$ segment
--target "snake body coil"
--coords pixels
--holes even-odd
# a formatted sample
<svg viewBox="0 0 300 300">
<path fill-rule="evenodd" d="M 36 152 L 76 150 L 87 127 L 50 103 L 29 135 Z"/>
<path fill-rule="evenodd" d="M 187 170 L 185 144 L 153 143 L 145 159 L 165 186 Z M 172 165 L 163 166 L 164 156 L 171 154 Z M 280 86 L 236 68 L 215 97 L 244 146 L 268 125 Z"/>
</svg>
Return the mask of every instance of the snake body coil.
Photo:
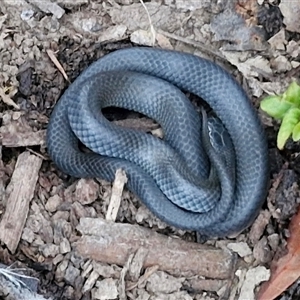
<svg viewBox="0 0 300 300">
<path fill-rule="evenodd" d="M 131 48 L 110 53 L 94 63 L 76 79 L 63 95 L 55 107 L 49 122 L 47 137 L 47 144 L 49 155 L 61 170 L 75 177 L 98 177 L 112 181 L 116 170 L 120 168 L 124 169 L 128 177 L 128 188 L 138 195 L 150 210 L 161 219 L 169 224 L 183 229 L 192 230 L 211 236 L 224 236 L 241 231 L 251 224 L 256 216 L 265 198 L 269 176 L 268 169 L 268 153 L 265 135 L 256 113 L 244 91 L 228 73 L 214 63 L 193 55 L 172 51 L 149 48 Z M 235 156 L 235 170 L 233 178 L 219 163 L 215 163 L 220 184 L 208 181 L 209 165 L 200 136 L 203 129 L 200 118 L 180 90 L 190 92 L 204 99 L 222 122 L 231 138 Z M 117 106 L 142 112 L 160 123 L 165 133 L 164 142 L 136 131 L 119 128 L 107 121 L 100 113 L 102 107 Z M 82 153 L 78 147 L 78 138 L 82 142 L 95 153 Z M 176 98 L 178 102 L 171 103 Z"/>
</svg>

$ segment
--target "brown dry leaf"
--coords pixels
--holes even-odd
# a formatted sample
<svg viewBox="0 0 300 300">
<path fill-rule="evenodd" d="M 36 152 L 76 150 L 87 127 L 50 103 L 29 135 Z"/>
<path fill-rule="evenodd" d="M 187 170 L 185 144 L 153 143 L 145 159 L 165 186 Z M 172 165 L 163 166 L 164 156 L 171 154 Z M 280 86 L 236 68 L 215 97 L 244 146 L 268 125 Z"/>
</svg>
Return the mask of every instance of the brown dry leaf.
<svg viewBox="0 0 300 300">
<path fill-rule="evenodd" d="M 270 300 L 274 299 L 278 296 L 283 292 L 300 277 L 300 241 L 299 237 L 300 233 L 300 208 L 295 216 L 292 219 L 289 228 L 290 233 L 290 237 L 287 244 L 288 253 L 282 257 L 272 266 L 271 265 L 272 273 L 271 277 L 269 281 L 263 284 L 259 294 L 258 300 Z"/>
</svg>

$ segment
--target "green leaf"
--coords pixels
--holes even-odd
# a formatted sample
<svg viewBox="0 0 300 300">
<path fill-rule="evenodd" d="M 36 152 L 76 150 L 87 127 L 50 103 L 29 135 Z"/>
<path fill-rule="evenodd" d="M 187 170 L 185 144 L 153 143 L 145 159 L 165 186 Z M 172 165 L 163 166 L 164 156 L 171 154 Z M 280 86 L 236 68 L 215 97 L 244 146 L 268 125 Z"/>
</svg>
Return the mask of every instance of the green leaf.
<svg viewBox="0 0 300 300">
<path fill-rule="evenodd" d="M 284 116 L 278 133 L 277 140 L 277 147 L 281 150 L 282 150 L 286 142 L 293 132 L 295 126 L 299 123 L 300 119 L 300 109 L 296 108 L 290 108 Z"/>
<path fill-rule="evenodd" d="M 300 87 L 296 82 L 292 82 L 289 86 L 286 91 L 283 95 L 283 100 L 297 105 L 299 108 L 300 104 Z"/>
<path fill-rule="evenodd" d="M 300 121 L 294 128 L 292 134 L 293 141 L 295 141 L 295 142 L 300 140 Z"/>
<path fill-rule="evenodd" d="M 291 107 L 293 107 L 293 104 L 289 102 L 283 100 L 281 95 L 277 96 L 271 95 L 262 100 L 260 104 L 260 108 L 269 115 L 274 118 L 282 120 L 284 116 Z"/>
</svg>

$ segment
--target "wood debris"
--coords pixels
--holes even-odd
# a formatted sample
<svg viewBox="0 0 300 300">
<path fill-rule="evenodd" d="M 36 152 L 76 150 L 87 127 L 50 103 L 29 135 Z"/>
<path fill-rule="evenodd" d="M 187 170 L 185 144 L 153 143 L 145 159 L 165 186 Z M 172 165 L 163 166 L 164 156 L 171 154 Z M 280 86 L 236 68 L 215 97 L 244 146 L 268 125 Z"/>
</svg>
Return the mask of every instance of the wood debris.
<svg viewBox="0 0 300 300">
<path fill-rule="evenodd" d="M 22 133 L 18 132 L 14 133 L 4 133 L 0 136 L 2 140 L 2 145 L 8 147 L 24 147 L 40 145 L 41 146 L 45 145 L 46 133 L 45 129 L 37 132 L 26 132 Z"/>
<path fill-rule="evenodd" d="M 18 246 L 27 217 L 30 202 L 34 196 L 35 187 L 38 179 L 38 174 L 42 163 L 42 159 L 34 155 L 30 154 L 30 152 L 25 152 L 19 155 L 14 172 L 9 185 L 6 189 L 7 194 L 6 209 L 4 214 L 0 223 L 0 240 L 5 243 L 11 252 L 14 253 Z"/>
<path fill-rule="evenodd" d="M 124 265 L 129 254 L 134 252 L 144 245 L 147 245 L 148 254 L 143 264 L 144 269 L 154 265 L 159 265 L 160 269 L 176 276 L 180 274 L 187 276 L 200 275 L 211 278 L 216 278 L 225 279 L 230 277 L 233 270 L 233 258 L 231 254 L 222 250 L 208 247 L 195 243 L 189 243 L 181 240 L 169 238 L 142 227 L 128 224 L 120 224 L 106 221 L 102 219 L 82 218 L 77 228 L 83 236 L 74 246 L 80 255 L 104 262 L 116 264 L 120 265 Z M 189 256 L 189 260 L 185 259 Z"/>
<path fill-rule="evenodd" d="M 116 173 L 115 179 L 112 188 L 112 192 L 111 197 L 106 216 L 106 220 L 115 221 L 118 213 L 119 207 L 120 207 L 122 194 L 124 187 L 128 180 L 124 171 L 122 170 L 117 170 Z"/>
</svg>

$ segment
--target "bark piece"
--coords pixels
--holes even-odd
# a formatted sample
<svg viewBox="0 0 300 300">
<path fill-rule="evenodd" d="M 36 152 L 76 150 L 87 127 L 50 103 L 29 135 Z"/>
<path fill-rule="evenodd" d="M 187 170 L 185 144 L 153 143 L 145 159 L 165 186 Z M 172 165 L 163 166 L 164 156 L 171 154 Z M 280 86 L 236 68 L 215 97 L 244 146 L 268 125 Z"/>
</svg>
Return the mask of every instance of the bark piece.
<svg viewBox="0 0 300 300">
<path fill-rule="evenodd" d="M 92 203 L 97 199 L 99 191 L 99 185 L 92 179 L 81 179 L 77 182 L 74 195 L 75 201 L 77 201 L 83 205 L 87 205 Z"/>
<path fill-rule="evenodd" d="M 293 32 L 296 32 L 300 33 L 300 25 L 299 18 L 296 17 L 299 16 L 300 8 L 300 3 L 297 1 L 282 0 L 279 5 L 281 12 L 284 17 L 284 24 L 286 25 L 286 29 Z"/>
<path fill-rule="evenodd" d="M 101 300 L 110 299 L 117 299 L 118 295 L 119 295 L 117 285 L 117 281 L 111 278 L 106 278 L 108 279 L 103 279 L 102 281 L 98 281 L 96 285 L 97 287 L 92 290 L 92 299 L 97 299 Z"/>
<path fill-rule="evenodd" d="M 41 158 L 31 154 L 27 151 L 19 155 L 11 181 L 6 190 L 8 194 L 6 209 L 0 224 L 0 240 L 5 243 L 11 252 L 14 253 L 18 245 L 22 233 L 29 209 L 29 204 L 33 197 L 36 184 L 38 179 L 38 175 L 42 162 Z"/>
<path fill-rule="evenodd" d="M 144 248 L 145 247 L 140 247 L 135 254 L 129 268 L 129 275 L 132 281 L 133 281 L 137 282 L 140 277 L 141 271 L 143 267 L 144 262 L 149 252 L 148 249 Z"/>
<path fill-rule="evenodd" d="M 95 284 L 99 277 L 99 273 L 94 270 L 93 270 L 85 282 L 84 286 L 83 287 L 82 292 L 85 293 L 91 290 L 92 288 Z"/>
<path fill-rule="evenodd" d="M 59 19 L 65 14 L 65 10 L 63 9 L 57 4 L 50 1 L 44 0 L 45 1 L 30 0 L 29 2 L 32 4 L 36 6 L 42 11 L 46 13 L 51 13 L 58 19 Z"/>
<path fill-rule="evenodd" d="M 45 143 L 46 130 L 40 130 L 40 131 L 34 132 L 27 132 L 23 133 L 19 132 L 11 133 L 13 132 L 2 133 L 1 136 L 2 141 L 2 145 L 6 147 L 24 147 L 40 145 L 43 146 Z"/>
<path fill-rule="evenodd" d="M 146 290 L 151 293 L 160 293 L 171 294 L 180 291 L 180 289 L 182 289 L 185 278 L 182 277 L 180 278 L 175 277 L 165 273 L 161 271 L 157 271 L 150 276 L 147 281 Z"/>
<path fill-rule="evenodd" d="M 235 270 L 234 261 L 233 257 L 229 252 L 204 245 L 171 238 L 142 227 L 134 225 L 113 223 L 102 219 L 82 218 L 77 228 L 82 233 L 82 237 L 74 244 L 75 249 L 81 256 L 103 262 L 124 266 L 130 254 L 134 253 L 141 247 L 147 248 L 150 251 L 145 259 L 143 267 L 146 268 L 154 265 L 158 265 L 160 270 L 166 271 L 175 276 L 191 276 L 195 275 L 204 276 L 209 278 L 226 279 L 231 277 Z"/>
</svg>

